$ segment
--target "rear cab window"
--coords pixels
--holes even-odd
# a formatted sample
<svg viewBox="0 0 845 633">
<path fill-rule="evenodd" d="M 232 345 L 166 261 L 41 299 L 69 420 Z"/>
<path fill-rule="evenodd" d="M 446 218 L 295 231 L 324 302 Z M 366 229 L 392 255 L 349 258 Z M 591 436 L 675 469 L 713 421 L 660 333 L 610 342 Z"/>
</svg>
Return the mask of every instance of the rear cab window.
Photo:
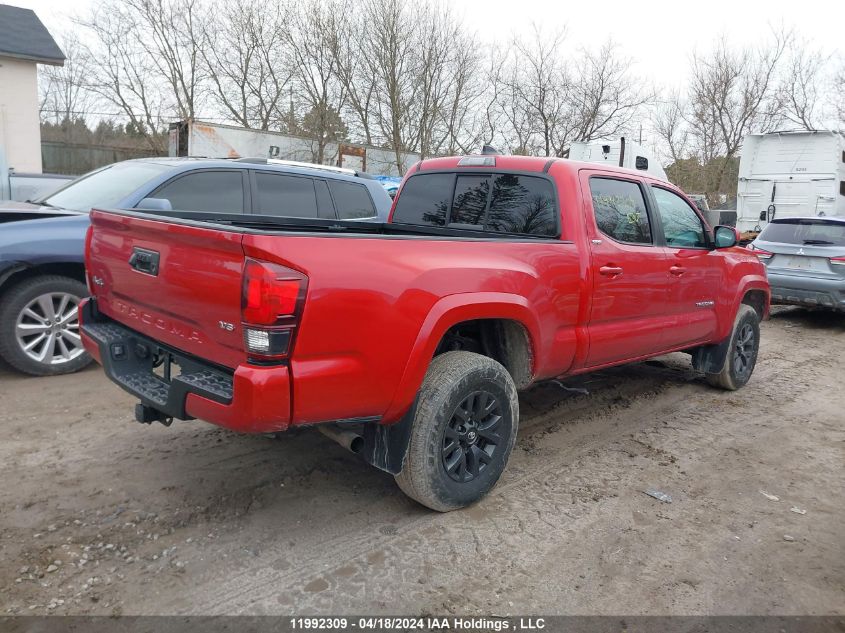
<svg viewBox="0 0 845 633">
<path fill-rule="evenodd" d="M 552 182 L 543 176 L 517 173 L 492 173 L 453 172 L 449 173 L 425 173 L 412 176 L 405 183 L 398 197 L 392 223 L 476 230 L 481 232 L 554 238 L 560 235 L 560 215 Z"/>
</svg>

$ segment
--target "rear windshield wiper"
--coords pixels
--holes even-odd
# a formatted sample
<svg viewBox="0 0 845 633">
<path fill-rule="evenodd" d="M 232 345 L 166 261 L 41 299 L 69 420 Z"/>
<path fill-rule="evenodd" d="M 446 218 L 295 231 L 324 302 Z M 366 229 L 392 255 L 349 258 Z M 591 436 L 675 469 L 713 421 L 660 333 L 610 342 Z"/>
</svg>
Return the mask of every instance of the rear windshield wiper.
<svg viewBox="0 0 845 633">
<path fill-rule="evenodd" d="M 826 240 L 814 239 L 807 239 L 802 242 L 806 245 L 834 245 L 834 242 Z"/>
</svg>

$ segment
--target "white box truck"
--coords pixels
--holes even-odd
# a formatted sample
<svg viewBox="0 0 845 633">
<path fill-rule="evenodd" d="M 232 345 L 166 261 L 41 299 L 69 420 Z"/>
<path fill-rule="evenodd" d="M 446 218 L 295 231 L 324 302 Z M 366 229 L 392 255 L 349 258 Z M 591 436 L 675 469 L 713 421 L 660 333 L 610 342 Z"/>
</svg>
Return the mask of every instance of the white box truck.
<svg viewBox="0 0 845 633">
<path fill-rule="evenodd" d="M 795 131 L 748 135 L 745 139 L 740 160 L 737 199 L 737 228 L 742 232 L 759 232 L 766 223 L 777 217 L 845 217 L 845 136 L 838 131 Z"/>
<path fill-rule="evenodd" d="M 666 173 L 662 166 L 646 148 L 639 144 L 623 137 L 615 141 L 601 141 L 577 142 L 571 143 L 567 157 L 572 160 L 603 164 L 607 164 L 644 171 L 659 179 L 668 181 Z"/>
</svg>

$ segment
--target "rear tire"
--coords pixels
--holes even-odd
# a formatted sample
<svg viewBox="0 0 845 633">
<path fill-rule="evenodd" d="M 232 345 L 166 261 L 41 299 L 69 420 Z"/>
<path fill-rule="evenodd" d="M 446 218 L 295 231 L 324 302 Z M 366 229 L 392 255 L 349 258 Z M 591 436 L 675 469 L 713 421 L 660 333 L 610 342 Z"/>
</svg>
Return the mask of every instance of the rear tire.
<svg viewBox="0 0 845 633">
<path fill-rule="evenodd" d="M 516 440 L 519 412 L 516 387 L 507 370 L 493 359 L 472 352 L 456 351 L 442 354 L 433 359 L 419 392 L 409 445 L 403 467 L 395 480 L 405 494 L 431 509 L 444 512 L 464 507 L 478 501 L 494 487 L 504 470 Z"/>
<path fill-rule="evenodd" d="M 59 275 L 44 275 L 23 280 L 11 288 L 0 297 L 0 356 L 12 367 L 24 373 L 39 376 L 63 374 L 77 371 L 88 365 L 93 360 L 83 347 L 79 337 L 78 302 L 88 295 L 86 285 L 77 280 Z"/>
<path fill-rule="evenodd" d="M 712 386 L 727 390 L 734 391 L 744 386 L 749 380 L 753 372 L 758 354 L 760 338 L 759 317 L 754 308 L 746 304 L 741 304 L 737 313 L 731 337 L 723 367 L 719 373 L 706 373 L 706 380 Z"/>
</svg>

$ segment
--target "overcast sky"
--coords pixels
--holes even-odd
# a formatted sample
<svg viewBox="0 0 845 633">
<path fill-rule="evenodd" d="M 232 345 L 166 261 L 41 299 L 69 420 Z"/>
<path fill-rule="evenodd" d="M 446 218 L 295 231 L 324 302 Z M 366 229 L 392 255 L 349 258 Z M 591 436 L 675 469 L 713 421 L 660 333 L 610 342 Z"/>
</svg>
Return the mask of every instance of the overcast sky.
<svg viewBox="0 0 845 633">
<path fill-rule="evenodd" d="M 635 60 L 635 73 L 666 87 L 681 86 L 688 72 L 690 56 L 694 50 L 707 50 L 718 35 L 725 35 L 733 45 L 754 45 L 768 40 L 772 25 L 794 28 L 798 35 L 829 53 L 845 54 L 845 0 L 700 0 L 696 2 L 653 0 L 646 2 L 607 0 L 580 2 L 561 0 L 450 0 L 468 26 L 475 29 L 485 42 L 507 42 L 511 34 L 531 31 L 533 21 L 550 31 L 559 28 L 566 28 L 568 44 L 572 46 L 598 46 L 611 37 L 625 55 Z M 33 9 L 52 31 L 70 27 L 68 15 L 85 12 L 93 0 L 0 0 L 0 2 Z"/>
<path fill-rule="evenodd" d="M 733 44 L 752 44 L 765 40 L 772 24 L 794 27 L 801 35 L 831 52 L 845 48 L 845 2 L 840 0 L 702 0 L 695 2 L 652 0 L 648 2 L 605 0 L 592 2 L 557 0 L 450 0 L 468 25 L 476 29 L 483 39 L 490 41 L 507 40 L 511 33 L 530 30 L 533 21 L 549 29 L 566 27 L 569 43 L 574 46 L 601 44 L 610 36 L 627 55 L 635 59 L 640 73 L 666 85 L 673 85 L 681 81 L 687 71 L 689 56 L 695 48 L 707 48 L 718 34 L 725 34 Z M 91 0 L 0 0 L 3 3 L 34 9 L 50 30 L 68 27 L 67 15 L 83 11 L 92 4 Z"/>
</svg>

